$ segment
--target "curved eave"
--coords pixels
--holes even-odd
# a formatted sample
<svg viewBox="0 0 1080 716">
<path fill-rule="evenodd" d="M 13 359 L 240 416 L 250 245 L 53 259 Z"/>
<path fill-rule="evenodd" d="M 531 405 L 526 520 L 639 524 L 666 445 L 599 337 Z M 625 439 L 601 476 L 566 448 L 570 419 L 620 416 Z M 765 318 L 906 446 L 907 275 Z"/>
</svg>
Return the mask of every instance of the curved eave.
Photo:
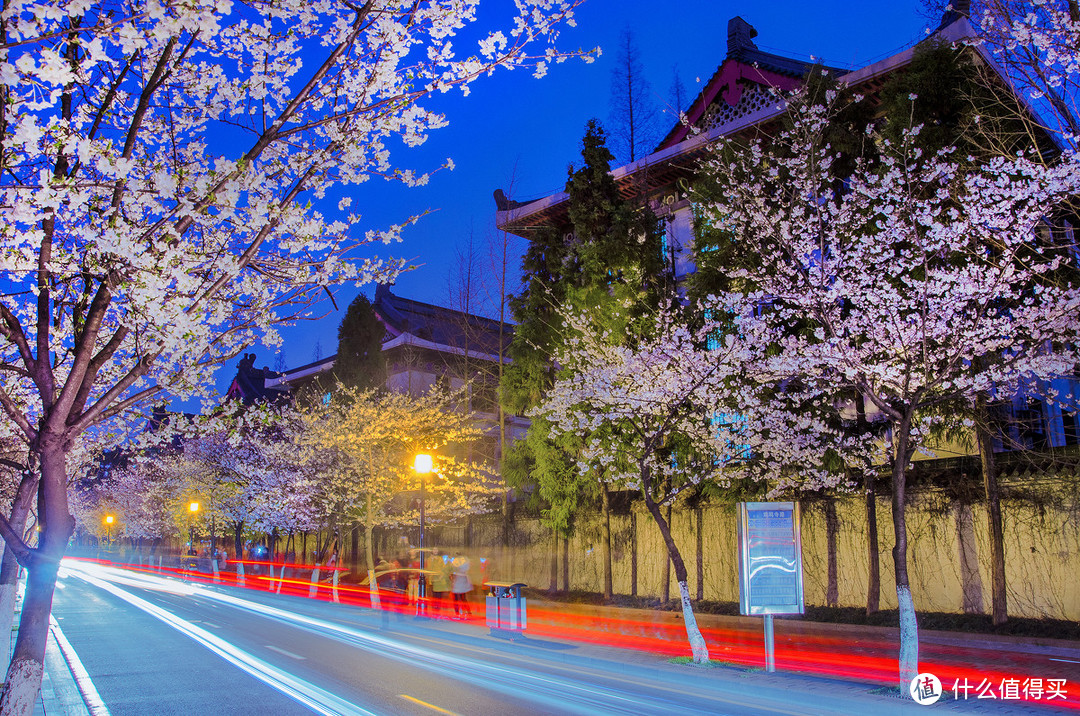
<svg viewBox="0 0 1080 716">
<path fill-rule="evenodd" d="M 679 179 L 693 174 L 697 163 L 704 155 L 708 146 L 723 136 L 735 136 L 745 133 L 782 115 L 786 105 L 781 103 L 765 108 L 729 123 L 698 134 L 670 147 L 655 152 L 637 161 L 614 169 L 610 173 L 615 180 L 623 197 L 629 199 L 671 185 Z M 563 191 L 540 199 L 520 207 L 496 213 L 496 223 L 499 228 L 524 237 L 541 227 L 561 223 L 559 219 L 566 213 L 567 192 Z"/>
<path fill-rule="evenodd" d="M 786 103 L 780 101 L 756 112 L 688 138 L 633 162 L 610 171 L 623 197 L 629 199 L 673 184 L 681 178 L 690 176 L 709 145 L 722 137 L 748 137 L 755 134 L 767 134 L 786 109 Z M 496 223 L 499 228 L 527 238 L 538 228 L 565 223 L 568 195 L 563 191 L 510 210 L 496 212 Z M 910 63 L 916 50 L 912 47 L 882 60 L 842 75 L 839 80 L 871 98 L 877 95 L 889 77 L 898 69 Z M 935 33 L 935 37 L 947 42 L 962 42 L 977 35 L 967 19 L 962 17 Z M 975 50 L 1001 74 L 1001 70 L 981 46 L 975 44 Z M 1026 101 L 1025 106 L 1036 116 Z"/>
</svg>

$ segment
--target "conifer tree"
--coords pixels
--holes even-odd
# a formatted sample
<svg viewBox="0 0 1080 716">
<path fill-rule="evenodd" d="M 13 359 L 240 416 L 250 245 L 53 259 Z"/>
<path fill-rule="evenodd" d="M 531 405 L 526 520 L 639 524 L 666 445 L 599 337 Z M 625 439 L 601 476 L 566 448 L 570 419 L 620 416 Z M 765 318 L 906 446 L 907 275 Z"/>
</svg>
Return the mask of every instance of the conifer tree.
<svg viewBox="0 0 1080 716">
<path fill-rule="evenodd" d="M 604 304 L 630 306 L 630 315 L 641 315 L 660 304 L 669 283 L 665 277 L 661 246 L 663 231 L 655 215 L 646 207 L 623 199 L 609 169 L 614 158 L 606 145 L 606 135 L 598 120 L 589 120 L 582 144 L 581 168 L 569 167 L 566 189 L 568 196 L 568 226 L 538 231 L 532 238 L 523 261 L 523 292 L 510 303 L 518 323 L 511 349 L 512 364 L 506 371 L 501 388 L 505 409 L 521 414 L 537 406 L 554 382 L 556 371 L 552 358 L 564 341 L 560 310 L 568 305 L 586 307 L 602 313 Z M 573 517 L 581 505 L 598 500 L 606 508 L 606 493 L 596 476 L 580 475 L 574 466 L 581 446 L 579 437 L 565 434 L 553 442 L 543 418 L 536 418 L 525 440 L 515 445 L 513 457 L 508 461 L 507 479 L 514 484 L 536 484 L 541 498 L 547 503 L 543 517 L 552 528 L 565 535 L 569 532 Z M 605 549 L 605 592 L 610 596 L 610 553 Z"/>
<path fill-rule="evenodd" d="M 361 390 L 383 386 L 386 378 L 385 360 L 382 351 L 382 341 L 385 329 L 365 295 L 359 294 L 350 304 L 339 326 L 337 357 L 334 366 L 334 377 L 344 385 Z"/>
</svg>

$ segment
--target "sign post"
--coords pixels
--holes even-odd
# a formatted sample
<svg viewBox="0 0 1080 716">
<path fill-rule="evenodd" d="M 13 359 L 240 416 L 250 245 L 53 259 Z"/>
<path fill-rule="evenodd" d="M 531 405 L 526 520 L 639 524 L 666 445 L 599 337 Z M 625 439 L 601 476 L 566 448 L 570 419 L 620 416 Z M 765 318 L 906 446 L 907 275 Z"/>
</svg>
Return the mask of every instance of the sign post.
<svg viewBox="0 0 1080 716">
<path fill-rule="evenodd" d="M 763 615 L 767 672 L 775 672 L 775 655 L 773 627 L 773 616 L 777 614 L 803 614 L 804 610 L 800 524 L 798 505 L 793 502 L 744 502 L 738 504 L 738 554 L 741 615 Z"/>
</svg>

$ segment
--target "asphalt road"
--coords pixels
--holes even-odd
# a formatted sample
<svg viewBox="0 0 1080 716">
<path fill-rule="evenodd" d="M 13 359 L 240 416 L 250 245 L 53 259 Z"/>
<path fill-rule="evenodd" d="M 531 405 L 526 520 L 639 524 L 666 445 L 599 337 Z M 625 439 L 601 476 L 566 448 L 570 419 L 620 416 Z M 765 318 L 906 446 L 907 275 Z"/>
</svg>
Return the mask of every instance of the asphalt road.
<svg viewBox="0 0 1080 716">
<path fill-rule="evenodd" d="M 623 658 L 613 649 L 542 639 L 511 643 L 489 637 L 478 625 L 387 616 L 367 609 L 253 590 L 190 584 L 180 580 L 91 565 L 64 566 L 52 610 L 111 714 L 285 714 L 454 714 L 465 715 L 548 714 L 856 714 L 925 713 L 920 706 L 858 685 L 815 678 L 768 675 L 732 669 L 697 670 L 672 664 L 653 655 L 633 654 Z M 938 709 L 985 714 L 1023 712 L 985 704 L 939 703 Z"/>
</svg>

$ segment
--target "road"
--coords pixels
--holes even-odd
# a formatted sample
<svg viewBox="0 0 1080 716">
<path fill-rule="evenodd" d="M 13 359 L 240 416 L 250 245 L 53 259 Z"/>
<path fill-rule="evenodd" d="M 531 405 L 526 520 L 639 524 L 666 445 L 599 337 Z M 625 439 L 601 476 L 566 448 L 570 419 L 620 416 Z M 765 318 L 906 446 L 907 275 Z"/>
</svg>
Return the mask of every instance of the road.
<svg viewBox="0 0 1080 716">
<path fill-rule="evenodd" d="M 188 583 L 178 579 L 65 560 L 52 610 L 110 714 L 307 714 L 493 714 L 860 714 L 923 713 L 922 707 L 856 684 L 818 678 L 771 675 L 730 668 L 700 669 L 672 664 L 661 657 L 551 639 L 531 639 L 512 643 L 489 637 L 480 625 L 389 616 L 361 608 L 253 590 Z M 958 701 L 936 705 L 952 712 L 990 714 L 1027 712 L 1019 706 Z"/>
</svg>

